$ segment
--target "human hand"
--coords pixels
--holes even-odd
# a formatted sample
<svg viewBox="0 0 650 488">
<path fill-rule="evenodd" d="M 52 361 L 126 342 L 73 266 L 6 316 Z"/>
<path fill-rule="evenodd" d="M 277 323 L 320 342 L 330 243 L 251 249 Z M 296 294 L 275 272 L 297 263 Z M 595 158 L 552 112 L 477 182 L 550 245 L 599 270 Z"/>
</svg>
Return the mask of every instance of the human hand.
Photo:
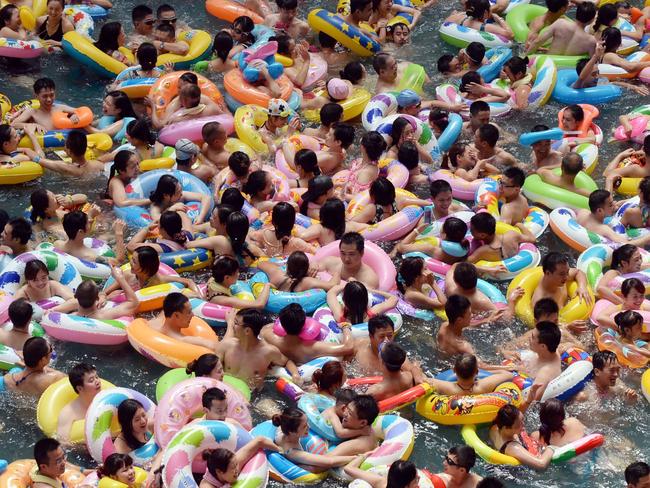
<svg viewBox="0 0 650 488">
<path fill-rule="evenodd" d="M 627 388 L 624 392 L 624 395 L 627 401 L 635 401 L 638 399 L 638 395 L 637 391 L 631 388 Z"/>
<path fill-rule="evenodd" d="M 188 280 L 188 282 L 187 287 L 199 295 L 201 295 L 201 293 L 196 283 L 192 280 Z"/>
<path fill-rule="evenodd" d="M 301 122 L 300 118 L 296 116 L 288 123 L 289 127 L 295 131 L 296 131 L 300 130 L 301 126 Z"/>
<path fill-rule="evenodd" d="M 525 290 L 521 286 L 517 286 L 508 297 L 508 301 L 511 302 L 516 302 L 525 294 Z"/>
<path fill-rule="evenodd" d="M 635 150 L 633 148 L 629 148 L 619 153 L 619 158 L 622 159 L 629 157 L 630 157 L 635 154 Z"/>
<path fill-rule="evenodd" d="M 65 200 L 68 200 L 66 196 L 61 194 L 56 194 L 55 197 L 56 200 L 58 205 L 60 206 L 64 206 L 65 203 L 69 203 Z"/>
<path fill-rule="evenodd" d="M 276 444 L 272 440 L 262 436 L 260 436 L 256 438 L 256 439 L 261 449 L 264 449 L 269 450 L 274 452 L 278 452 L 282 449 Z"/>
<path fill-rule="evenodd" d="M 88 218 L 92 220 L 94 218 L 101 214 L 101 209 L 98 205 L 94 204 L 93 203 L 87 213 Z"/>
<path fill-rule="evenodd" d="M 73 124 L 75 124 L 79 123 L 80 120 L 76 113 L 70 113 L 69 112 L 68 117 Z"/>
<path fill-rule="evenodd" d="M 566 325 L 566 327 L 569 331 L 573 333 L 580 334 L 587 331 L 588 329 L 588 324 L 587 320 L 574 320 Z"/>
<path fill-rule="evenodd" d="M 504 316 L 505 312 L 505 309 L 500 309 L 492 311 L 488 317 L 487 322 L 490 323 L 500 320 Z"/>
<path fill-rule="evenodd" d="M 455 103 L 457 104 L 453 104 L 450 106 L 450 110 L 454 112 L 459 112 L 463 111 L 468 110 L 469 106 L 465 103 Z"/>
<path fill-rule="evenodd" d="M 579 289 L 578 291 L 578 295 L 580 299 L 580 301 L 584 301 L 587 305 L 592 305 L 592 298 L 588 290 L 586 289 Z"/>
<path fill-rule="evenodd" d="M 121 235 L 119 236 L 124 236 L 124 231 L 126 227 L 126 222 L 120 219 L 116 219 L 114 223 L 114 231 L 116 236 Z"/>
<path fill-rule="evenodd" d="M 638 94 L 642 95 L 643 96 L 647 96 L 649 93 L 650 95 L 650 90 L 645 86 L 641 86 L 631 85 L 633 90 L 634 91 Z"/>
<path fill-rule="evenodd" d="M 597 41 L 595 49 L 594 54 L 597 58 L 601 58 L 605 52 L 605 48 L 604 41 Z"/>
<path fill-rule="evenodd" d="M 473 82 L 466 85 L 468 92 L 475 95 L 481 95 L 485 93 L 485 88 L 480 84 Z"/>
<path fill-rule="evenodd" d="M 166 73 L 172 72 L 174 69 L 174 63 L 172 62 L 166 62 L 168 63 L 164 63 L 163 68 Z"/>
</svg>

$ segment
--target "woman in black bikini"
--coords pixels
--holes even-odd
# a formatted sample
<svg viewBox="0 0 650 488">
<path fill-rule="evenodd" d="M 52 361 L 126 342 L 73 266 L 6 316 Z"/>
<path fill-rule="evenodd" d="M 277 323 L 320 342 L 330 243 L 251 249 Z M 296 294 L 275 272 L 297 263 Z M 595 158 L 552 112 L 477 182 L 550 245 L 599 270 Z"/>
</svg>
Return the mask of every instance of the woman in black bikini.
<svg viewBox="0 0 650 488">
<path fill-rule="evenodd" d="M 60 47 L 64 34 L 74 30 L 74 26 L 68 19 L 64 17 L 63 13 L 65 6 L 65 0 L 48 0 L 47 5 L 47 15 L 38 18 L 36 32 L 37 36 L 51 46 Z"/>
</svg>

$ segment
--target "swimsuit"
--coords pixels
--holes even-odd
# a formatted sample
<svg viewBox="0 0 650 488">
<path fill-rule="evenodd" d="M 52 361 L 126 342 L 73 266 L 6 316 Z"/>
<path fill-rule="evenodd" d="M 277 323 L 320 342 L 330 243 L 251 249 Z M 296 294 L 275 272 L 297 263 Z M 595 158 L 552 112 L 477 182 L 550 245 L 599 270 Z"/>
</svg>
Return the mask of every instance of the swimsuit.
<svg viewBox="0 0 650 488">
<path fill-rule="evenodd" d="M 61 20 L 54 34 L 50 35 L 47 30 L 47 23 L 49 19 L 49 15 L 44 22 L 38 27 L 37 33 L 38 37 L 44 40 L 52 40 L 61 42 L 63 39 L 63 20 Z"/>
<path fill-rule="evenodd" d="M 228 297 L 232 296 L 230 289 L 216 282 L 215 278 L 210 278 L 207 283 L 207 290 L 206 297 L 208 301 L 211 301 L 213 298 L 221 296 L 228 296 Z"/>
<path fill-rule="evenodd" d="M 346 183 L 346 191 L 352 194 L 356 194 L 369 189 L 372 184 L 373 180 L 363 184 L 358 182 L 358 173 L 365 165 L 361 159 L 357 159 L 353 161 L 351 166 L 349 170 L 348 177 Z"/>
<path fill-rule="evenodd" d="M 376 209 L 375 216 L 369 224 L 376 224 L 383 220 L 385 211 L 383 206 L 375 204 Z M 396 202 L 391 202 L 391 215 L 385 215 L 387 217 L 397 214 L 398 210 Z"/>
<path fill-rule="evenodd" d="M 228 483 L 226 483 L 222 482 L 215 477 L 210 473 L 208 469 L 207 468 L 203 477 L 203 480 L 207 482 L 216 488 L 229 488 L 232 486 Z"/>
</svg>

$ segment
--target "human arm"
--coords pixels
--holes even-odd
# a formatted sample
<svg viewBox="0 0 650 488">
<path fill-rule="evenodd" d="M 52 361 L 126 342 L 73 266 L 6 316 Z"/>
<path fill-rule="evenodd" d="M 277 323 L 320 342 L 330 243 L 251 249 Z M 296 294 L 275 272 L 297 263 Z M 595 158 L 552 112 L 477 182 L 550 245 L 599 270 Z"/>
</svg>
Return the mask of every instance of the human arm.
<svg viewBox="0 0 650 488">
<path fill-rule="evenodd" d="M 119 267 L 111 266 L 111 274 L 115 281 L 124 292 L 126 299 L 124 302 L 111 308 L 106 310 L 103 314 L 109 313 L 114 318 L 118 318 L 122 316 L 134 315 L 138 308 L 140 303 L 136 293 L 126 279 L 122 271 Z"/>
<path fill-rule="evenodd" d="M 433 298 L 421 292 L 407 291 L 404 298 L 415 307 L 427 309 L 438 309 L 443 307 L 446 302 L 446 297 L 438 285 L 434 282 L 432 288 L 437 298 Z"/>
<path fill-rule="evenodd" d="M 646 86 L 640 85 L 638 86 L 627 82 L 619 81 L 611 81 L 612 84 L 617 85 L 623 88 L 627 89 L 636 93 L 643 96 L 647 96 L 650 92 Z"/>
<path fill-rule="evenodd" d="M 260 293 L 254 301 L 245 300 L 232 296 L 215 296 L 209 302 L 230 307 L 237 309 L 251 308 L 256 309 L 263 309 L 268 301 L 271 284 L 265 282 Z"/>
<path fill-rule="evenodd" d="M 193 192 L 185 192 L 184 190 L 182 199 L 185 201 L 200 201 L 200 210 L 198 215 L 195 220 L 196 223 L 204 222 L 208 212 L 210 210 L 211 196 L 203 193 Z"/>
<path fill-rule="evenodd" d="M 265 437 L 259 436 L 254 438 L 249 442 L 237 450 L 235 454 L 235 458 L 238 462 L 238 466 L 243 466 L 261 449 L 277 452 L 280 450 L 280 447 L 272 441 Z"/>
<path fill-rule="evenodd" d="M 596 293 L 599 298 L 605 299 L 613 303 L 618 305 L 623 303 L 623 299 L 615 293 L 608 285 L 612 278 L 618 274 L 615 271 L 609 270 L 599 279 L 596 289 Z"/>
<path fill-rule="evenodd" d="M 467 85 L 468 92 L 477 96 L 481 97 L 481 99 L 487 102 L 494 101 L 499 102 L 503 102 L 507 101 L 510 97 L 510 93 L 508 91 L 488 85 L 481 84 L 472 82 Z"/>
<path fill-rule="evenodd" d="M 338 300 L 338 295 L 344 288 L 345 284 L 340 284 L 331 288 L 327 293 L 327 304 L 331 311 L 334 317 L 337 322 L 343 315 L 343 309 Z"/>
<path fill-rule="evenodd" d="M 302 61 L 299 63 L 293 63 L 296 68 L 289 70 L 285 70 L 286 74 L 295 86 L 299 88 L 305 83 L 309 71 L 310 63 L 310 55 L 308 51 L 308 46 L 303 41 L 297 44 L 295 49 L 296 55 Z"/>
<path fill-rule="evenodd" d="M 554 447 L 547 447 L 543 449 L 539 456 L 533 455 L 520 444 L 518 443 L 511 443 L 506 448 L 505 453 L 517 459 L 524 465 L 537 470 L 545 470 L 551 462 L 554 452 Z"/>
<path fill-rule="evenodd" d="M 176 282 L 180 283 L 186 287 L 190 289 L 200 296 L 201 296 L 200 291 L 194 281 L 190 279 L 179 277 L 181 276 L 168 275 L 164 275 L 158 274 L 158 277 L 161 283 L 167 283 Z"/>
<path fill-rule="evenodd" d="M 366 454 L 360 454 L 354 458 L 351 462 L 344 467 L 345 472 L 350 478 L 364 481 L 369 484 L 373 488 L 385 488 L 386 484 L 386 480 L 384 476 L 365 470 L 361 470 L 360 466 L 366 458 Z"/>
<path fill-rule="evenodd" d="M 148 205 L 152 202 L 147 198 L 135 199 L 128 199 L 126 193 L 125 188 L 121 181 L 118 183 L 114 177 L 109 184 L 109 193 L 113 202 L 114 206 L 122 207 L 133 206 L 141 206 Z"/>
<path fill-rule="evenodd" d="M 572 279 L 576 281 L 578 286 L 578 291 L 577 291 L 580 301 L 585 302 L 589 306 L 593 305 L 591 296 L 589 292 L 589 286 L 586 275 L 584 272 L 576 268 L 571 268 L 569 275 L 569 279 Z"/>
<path fill-rule="evenodd" d="M 512 30 L 508 24 L 498 15 L 493 13 L 492 18 L 495 22 L 491 24 L 485 24 L 485 31 L 505 37 L 507 39 L 513 39 L 514 35 Z"/>
<path fill-rule="evenodd" d="M 370 308 L 369 312 L 376 316 L 387 312 L 396 307 L 398 301 L 397 297 L 393 294 L 378 290 L 372 290 L 372 293 L 383 296 L 385 299 L 384 301 Z"/>
<path fill-rule="evenodd" d="M 182 41 L 170 42 L 164 42 L 155 40 L 151 41 L 158 50 L 165 50 L 169 53 L 178 55 L 183 56 L 187 54 L 189 50 L 189 46 L 186 42 Z"/>
<path fill-rule="evenodd" d="M 346 439 L 355 438 L 367 433 L 369 433 L 367 428 L 359 429 L 349 429 L 342 426 L 341 420 L 338 416 L 334 410 L 334 406 L 324 411 L 322 415 L 329 422 L 333 429 L 336 436 L 340 439 Z"/>
<path fill-rule="evenodd" d="M 583 68 L 579 75 L 578 79 L 573 84 L 572 88 L 578 89 L 583 88 L 585 83 L 592 77 L 592 74 L 598 62 L 601 58 L 604 52 L 604 46 L 603 42 L 598 42 L 595 49 L 594 53 L 590 58 Z"/>
<path fill-rule="evenodd" d="M 284 453 L 285 457 L 296 463 L 313 466 L 327 468 L 335 468 L 349 463 L 355 456 L 327 455 L 314 454 L 298 449 L 292 449 L 289 451 Z"/>
</svg>

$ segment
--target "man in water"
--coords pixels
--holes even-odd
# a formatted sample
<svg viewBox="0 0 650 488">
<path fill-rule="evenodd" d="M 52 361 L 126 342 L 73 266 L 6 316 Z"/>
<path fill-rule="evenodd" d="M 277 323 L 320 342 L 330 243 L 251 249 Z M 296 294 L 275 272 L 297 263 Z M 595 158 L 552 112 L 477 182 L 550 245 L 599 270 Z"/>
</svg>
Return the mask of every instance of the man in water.
<svg viewBox="0 0 650 488">
<path fill-rule="evenodd" d="M 590 2 L 584 2 L 577 6 L 575 22 L 569 19 L 560 18 L 554 22 L 532 42 L 528 45 L 528 53 L 533 53 L 541 46 L 545 45 L 551 39 L 551 43 L 546 54 L 571 55 L 581 55 L 588 54 L 590 57 L 594 52 L 596 45 L 596 41 L 593 35 L 586 32 L 585 29 L 591 22 L 596 14 L 596 8 L 594 3 Z"/>
<path fill-rule="evenodd" d="M 650 488 L 650 466 L 644 462 L 635 462 L 626 467 L 624 475 L 627 484 L 627 488 Z"/>
<path fill-rule="evenodd" d="M 559 187 L 589 198 L 590 193 L 588 189 L 576 187 L 575 179 L 579 172 L 584 169 L 584 164 L 583 159 L 578 153 L 570 152 L 563 157 L 560 164 L 561 171 L 559 176 L 552 171 L 558 166 L 545 166 L 538 169 L 537 173 L 543 182 Z"/>
<path fill-rule="evenodd" d="M 537 302 L 543 298 L 550 298 L 554 300 L 560 308 L 564 307 L 570 299 L 567 284 L 570 281 L 576 281 L 578 286 L 577 294 L 580 298 L 580 301 L 585 301 L 587 305 L 591 305 L 592 299 L 588 291 L 588 285 L 586 277 L 584 273 L 576 268 L 570 268 L 569 264 L 568 255 L 553 251 L 547 254 L 542 260 L 543 277 L 538 286 L 535 290 L 532 297 L 533 308 Z"/>
<path fill-rule="evenodd" d="M 5 252 L 9 251 L 14 257 L 30 250 L 29 242 L 32 235 L 32 227 L 29 221 L 22 217 L 17 217 L 8 221 L 3 230 L 1 235 L 0 242 L 2 246 L 0 250 Z"/>
<path fill-rule="evenodd" d="M 101 382 L 95 367 L 86 363 L 78 363 L 69 371 L 68 376 L 69 381 L 74 391 L 79 396 L 64 407 L 59 414 L 57 425 L 57 437 L 65 442 L 69 440 L 71 428 L 74 422 L 85 419 L 87 410 L 95 396 L 101 391 Z"/>
<path fill-rule="evenodd" d="M 594 354 L 592 359 L 593 367 L 593 381 L 588 384 L 585 389 L 576 396 L 576 401 L 606 400 L 619 396 L 624 396 L 627 401 L 634 402 L 637 400 L 638 396 L 637 392 L 618 381 L 620 371 L 620 367 L 616 355 L 610 351 L 599 351 Z"/>
<path fill-rule="evenodd" d="M 479 372 L 478 358 L 473 354 L 464 353 L 457 357 L 453 368 L 456 375 L 456 382 L 433 379 L 425 380 L 435 389 L 437 393 L 445 395 L 473 395 L 492 392 L 499 385 L 507 381 L 511 381 L 513 376 L 511 372 L 498 372 L 477 380 Z"/>
<path fill-rule="evenodd" d="M 194 315 L 188 297 L 178 292 L 174 292 L 166 296 L 163 303 L 163 317 L 158 317 L 150 322 L 150 325 L 161 333 L 173 339 L 193 345 L 207 347 L 213 350 L 217 345 L 218 341 L 211 341 L 204 338 L 187 335 L 183 335 L 182 330 L 188 328 Z"/>
<path fill-rule="evenodd" d="M 474 449 L 469 446 L 463 445 L 453 447 L 448 451 L 443 460 L 443 472 L 436 475 L 444 480 L 447 488 L 475 488 L 483 478 L 475 473 L 469 473 L 476 463 L 476 454 Z"/>
<path fill-rule="evenodd" d="M 10 124 L 16 128 L 25 128 L 28 126 L 38 133 L 43 133 L 55 129 L 52 118 L 56 96 L 56 87 L 54 81 L 49 78 L 40 78 L 34 83 L 33 88 L 34 94 L 40 105 L 38 109 L 31 107 L 26 108 L 16 116 L 16 118 Z M 67 113 L 70 121 L 74 124 L 79 122 L 79 118 L 74 112 L 73 108 L 60 103 L 56 105 L 56 111 Z"/>
<path fill-rule="evenodd" d="M 78 469 L 79 468 L 66 462 L 66 454 L 63 449 L 60 442 L 51 438 L 41 438 L 34 446 L 34 455 L 35 465 L 29 474 L 32 488 L 41 488 L 66 487 L 61 478 L 67 468 Z M 83 473 L 90 474 L 90 471 Z"/>
<path fill-rule="evenodd" d="M 531 156 L 535 169 L 537 170 L 544 167 L 559 167 L 562 161 L 562 153 L 553 149 L 552 146 L 551 139 L 544 139 L 536 142 L 531 145 L 532 152 Z M 545 125 L 540 124 L 535 126 L 534 126 L 531 132 L 543 132 L 549 130 L 549 127 Z"/>
<path fill-rule="evenodd" d="M 322 260 L 319 264 L 319 269 L 333 274 L 339 272 L 342 280 L 349 280 L 352 278 L 363 283 L 368 289 L 376 289 L 379 284 L 379 279 L 376 272 L 368 265 L 362 262 L 364 251 L 364 239 L 359 233 L 353 232 L 348 232 L 342 236 L 339 246 L 340 257 L 328 257 Z"/>
</svg>

